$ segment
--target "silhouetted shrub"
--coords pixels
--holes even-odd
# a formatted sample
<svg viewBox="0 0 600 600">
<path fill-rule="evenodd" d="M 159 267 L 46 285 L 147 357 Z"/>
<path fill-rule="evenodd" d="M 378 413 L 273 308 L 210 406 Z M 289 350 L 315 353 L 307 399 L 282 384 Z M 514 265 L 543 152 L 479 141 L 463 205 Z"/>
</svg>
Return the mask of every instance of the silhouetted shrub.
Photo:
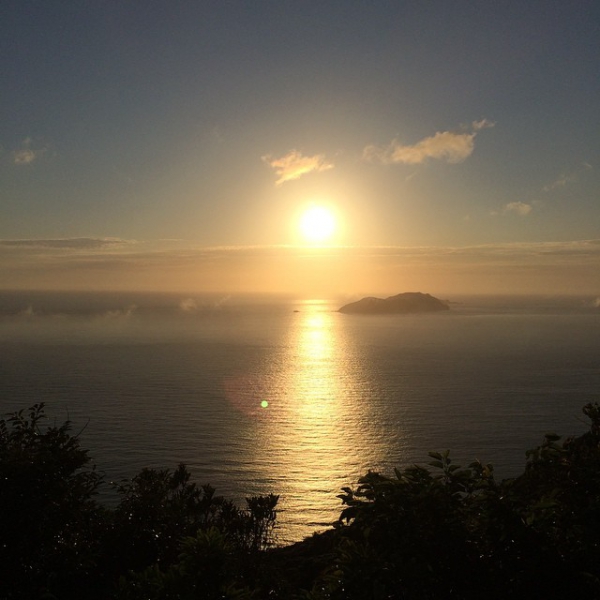
<svg viewBox="0 0 600 600">
<path fill-rule="evenodd" d="M 230 587 L 234 581 L 256 580 L 257 554 L 272 545 L 278 496 L 271 495 L 246 499 L 247 509 L 242 509 L 220 496 L 215 496 L 215 489 L 208 485 L 200 487 L 190 481 L 190 475 L 184 465 L 180 465 L 175 472 L 144 469 L 129 482 L 123 483 L 118 488 L 123 497 L 114 512 L 114 519 L 107 545 L 113 558 L 113 573 L 120 576 L 126 571 L 132 572 L 120 581 L 120 598 L 137 597 L 140 589 L 153 588 L 155 596 L 143 596 L 147 590 L 139 597 L 162 598 L 169 590 L 197 584 L 197 577 L 204 573 L 202 591 L 212 598 L 220 590 Z M 227 579 L 233 569 L 236 573 L 235 579 Z M 195 564 L 196 574 L 192 577 L 190 569 Z M 236 593 L 243 588 L 234 586 Z"/>
<path fill-rule="evenodd" d="M 88 580 L 92 575 L 98 548 L 96 539 L 103 522 L 103 510 L 91 499 L 102 479 L 94 468 L 88 468 L 89 458 L 86 450 L 81 449 L 78 435 L 71 435 L 69 420 L 59 427 L 52 426 L 42 429 L 45 423 L 44 404 L 36 404 L 27 411 L 22 410 L 5 419 L 0 420 L 0 582 L 2 598 L 36 597 L 44 592 L 61 591 L 61 597 L 68 597 L 81 581 Z"/>
<path fill-rule="evenodd" d="M 201 600 L 216 600 L 227 599 L 246 600 L 254 597 L 253 593 L 244 583 L 240 576 L 239 551 L 228 539 L 224 533 L 215 527 L 211 527 L 205 530 L 199 530 L 195 536 L 186 538 L 182 541 L 179 561 L 162 570 L 157 563 L 139 572 L 134 572 L 120 579 L 116 597 L 121 600 L 164 600 L 190 598 Z"/>
<path fill-rule="evenodd" d="M 70 434 L 70 423 L 45 428 L 43 403 L 0 420 L 0 598 L 116 598 L 125 600 L 218 599 L 386 600 L 545 598 L 600 598 L 600 406 L 588 403 L 583 410 L 592 423 L 587 434 L 564 440 L 549 433 L 540 446 L 528 452 L 525 470 L 518 478 L 496 481 L 492 466 L 474 462 L 465 470 L 452 463 L 448 452 L 431 452 L 429 465 L 396 470 L 392 478 L 371 471 L 339 496 L 344 504 L 336 527 L 286 548 L 272 547 L 278 496 L 248 498 L 244 509 L 217 495 L 212 487 L 196 485 L 183 464 L 174 471 L 146 469 L 116 487 L 121 501 L 111 510 L 93 500 L 101 479 L 79 443 L 79 436 Z"/>
<path fill-rule="evenodd" d="M 357 489 L 345 488 L 340 496 L 344 506 L 336 532 L 334 560 L 314 585 L 309 597 L 315 599 L 344 599 L 499 598 L 600 598 L 600 407 L 591 404 L 584 407 L 584 412 L 592 421 L 590 431 L 582 436 L 561 441 L 558 436 L 549 433 L 539 448 L 529 451 L 525 472 L 518 478 L 495 482 L 492 466 L 474 463 L 466 470 L 452 464 L 448 452 L 430 454 L 429 468 L 416 466 L 395 472 L 394 479 L 370 472 L 360 480 Z"/>
<path fill-rule="evenodd" d="M 255 581 L 257 577 L 258 554 L 272 545 L 278 497 L 274 495 L 247 499 L 247 508 L 242 509 L 216 494 L 211 486 L 193 483 L 185 466 L 180 464 L 176 471 L 144 469 L 132 479 L 116 486 L 121 498 L 115 509 L 105 508 L 93 499 L 102 479 L 90 462 L 88 451 L 81 448 L 78 435 L 72 435 L 69 420 L 60 426 L 48 426 L 43 404 L 36 404 L 27 411 L 22 410 L 0 421 L 0 598 L 9 600 L 27 598 L 106 598 L 121 577 L 120 589 L 127 598 L 128 580 L 136 594 L 143 580 L 156 590 L 158 581 L 170 582 L 165 588 L 197 584 L 201 573 L 204 581 L 203 590 L 243 590 L 243 586 L 233 586 L 235 580 Z"/>
</svg>

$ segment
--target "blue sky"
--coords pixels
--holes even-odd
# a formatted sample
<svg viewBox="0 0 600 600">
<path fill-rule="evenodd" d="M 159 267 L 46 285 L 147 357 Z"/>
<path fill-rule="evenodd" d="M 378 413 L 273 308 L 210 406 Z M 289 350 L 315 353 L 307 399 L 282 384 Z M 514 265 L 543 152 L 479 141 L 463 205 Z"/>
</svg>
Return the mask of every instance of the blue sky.
<svg viewBox="0 0 600 600">
<path fill-rule="evenodd" d="M 11 288 L 155 289 L 201 291 L 272 291 L 317 294 L 352 294 L 399 291 L 600 293 L 600 267 L 600 5 L 596 2 L 294 2 L 282 1 L 232 2 L 35 2 L 6 0 L 0 7 L 0 64 L 5 84 L 0 99 L 0 287 Z M 337 217 L 338 230 L 325 249 L 307 247 L 296 227 L 304 208 L 313 204 L 327 205 Z"/>
</svg>

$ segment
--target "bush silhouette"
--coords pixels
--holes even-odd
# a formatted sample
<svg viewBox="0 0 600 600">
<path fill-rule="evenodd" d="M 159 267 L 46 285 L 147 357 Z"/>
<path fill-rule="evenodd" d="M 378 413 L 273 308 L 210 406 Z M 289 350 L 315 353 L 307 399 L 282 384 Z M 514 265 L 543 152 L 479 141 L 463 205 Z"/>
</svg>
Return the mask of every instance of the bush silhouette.
<svg viewBox="0 0 600 600">
<path fill-rule="evenodd" d="M 520 477 L 497 482 L 491 466 L 477 462 L 464 469 L 452 464 L 448 451 L 442 453 L 430 452 L 429 468 L 416 466 L 396 471 L 393 479 L 370 471 L 355 488 L 345 488 L 340 496 L 344 506 L 336 532 L 335 558 L 314 586 L 312 597 L 332 599 L 435 598 L 559 598 L 565 597 L 600 598 L 600 408 L 589 403 L 583 410 L 591 420 L 590 431 L 582 436 L 561 441 L 555 434 L 548 434 L 540 446 L 529 452 L 525 471 Z"/>
<path fill-rule="evenodd" d="M 104 507 L 94 497 L 102 481 L 68 421 L 60 426 L 48 425 L 43 403 L 0 420 L 0 598 L 11 600 L 19 598 L 117 598 L 129 600 L 249 598 L 328 600 L 529 598 L 600 598 L 600 406 L 590 403 L 582 409 L 591 422 L 588 433 L 564 440 L 548 433 L 540 446 L 528 452 L 524 473 L 515 478 L 497 481 L 492 466 L 474 462 L 466 469 L 453 464 L 449 452 L 430 452 L 428 465 L 395 470 L 392 477 L 369 471 L 354 487 L 342 488 L 342 512 L 334 528 L 286 548 L 272 547 L 278 496 L 248 498 L 244 509 L 217 495 L 211 486 L 197 486 L 184 464 L 173 471 L 146 469 L 116 487 L 121 499 L 115 508 Z"/>
<path fill-rule="evenodd" d="M 0 557 L 2 598 L 22 598 L 56 588 L 65 592 L 90 577 L 98 550 L 96 542 L 98 529 L 102 527 L 103 511 L 92 499 L 101 481 L 101 477 L 89 463 L 88 451 L 81 448 L 78 435 L 70 435 L 71 422 L 41 430 L 46 420 L 43 404 L 36 404 L 27 411 L 22 410 L 0 421 Z"/>
</svg>

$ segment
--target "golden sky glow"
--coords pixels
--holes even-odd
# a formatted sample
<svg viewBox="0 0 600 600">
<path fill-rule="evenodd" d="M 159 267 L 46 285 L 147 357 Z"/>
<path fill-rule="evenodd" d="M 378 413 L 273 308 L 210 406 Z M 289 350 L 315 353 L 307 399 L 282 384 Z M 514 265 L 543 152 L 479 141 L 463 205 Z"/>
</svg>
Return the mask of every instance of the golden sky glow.
<svg viewBox="0 0 600 600">
<path fill-rule="evenodd" d="M 454 3 L 341 3 L 280 1 L 276 3 L 186 3 L 168 12 L 163 1 L 139 9 L 136 3 L 41 3 L 32 11 L 25 2 L 8 2 L 0 21 L 0 38 L 11 51 L 0 54 L 0 67 L 7 81 L 2 98 L 6 115 L 0 139 L 0 288 L 43 288 L 262 291 L 303 289 L 308 296 L 330 290 L 390 291 L 481 290 L 518 293 L 599 290 L 600 171 L 597 123 L 598 37 L 599 3 L 465 3 L 459 10 Z M 312 203 L 327 208 L 333 217 L 303 215 Z M 563 249 L 589 247 L 588 254 Z M 548 247 L 562 249 L 556 254 L 543 254 Z"/>
<path fill-rule="evenodd" d="M 156 291 L 158 281 L 162 291 L 228 293 L 288 293 L 305 296 L 310 290 L 324 297 L 340 296 L 389 295 L 403 291 L 425 291 L 445 298 L 450 294 L 481 293 L 510 293 L 513 289 L 524 293 L 565 294 L 597 294 L 600 287 L 600 243 L 594 240 L 558 243 L 498 244 L 464 247 L 388 247 L 314 246 L 194 247 L 185 242 L 169 241 L 154 243 L 81 238 L 77 240 L 20 240 L 0 243 L 0 281 L 7 282 L 15 289 L 132 290 Z"/>
</svg>

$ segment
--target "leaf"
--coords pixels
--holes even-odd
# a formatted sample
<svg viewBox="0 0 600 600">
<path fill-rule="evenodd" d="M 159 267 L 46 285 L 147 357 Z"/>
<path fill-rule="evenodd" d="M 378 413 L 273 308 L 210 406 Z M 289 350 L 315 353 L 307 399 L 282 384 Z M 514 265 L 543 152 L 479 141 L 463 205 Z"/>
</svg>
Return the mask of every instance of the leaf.
<svg viewBox="0 0 600 600">
<path fill-rule="evenodd" d="M 427 464 L 430 465 L 430 466 L 442 469 L 444 468 L 444 466 L 442 462 L 438 460 L 434 460 L 436 461 L 431 461 Z"/>
</svg>

